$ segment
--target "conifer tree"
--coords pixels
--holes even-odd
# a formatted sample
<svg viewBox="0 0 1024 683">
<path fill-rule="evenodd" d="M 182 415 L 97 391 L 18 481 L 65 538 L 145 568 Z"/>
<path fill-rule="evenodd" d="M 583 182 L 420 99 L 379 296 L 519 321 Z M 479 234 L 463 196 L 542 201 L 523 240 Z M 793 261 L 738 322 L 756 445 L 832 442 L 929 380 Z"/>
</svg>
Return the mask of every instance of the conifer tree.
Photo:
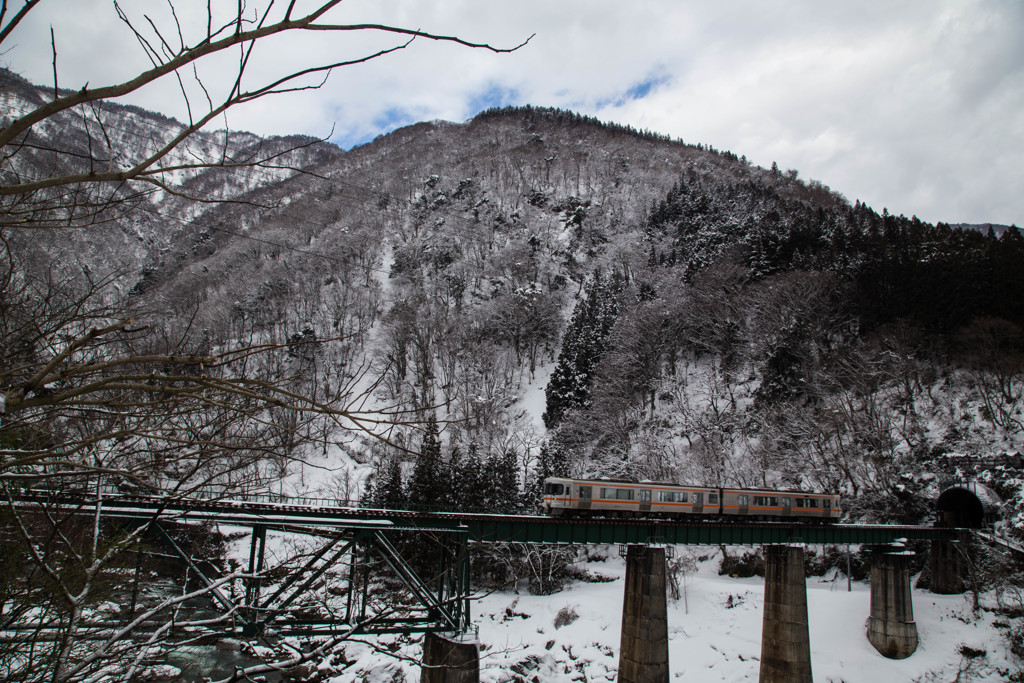
<svg viewBox="0 0 1024 683">
<path fill-rule="evenodd" d="M 409 493 L 408 497 L 410 504 L 417 508 L 432 507 L 443 505 L 447 497 L 444 479 L 442 472 L 441 449 L 439 433 L 436 417 L 432 414 L 428 420 L 421 444 L 420 450 L 409 485 Z"/>
<path fill-rule="evenodd" d="M 607 281 L 598 270 L 587 296 L 577 303 L 565 334 L 557 363 L 546 390 L 546 408 L 543 418 L 546 426 L 550 429 L 556 427 L 562 420 L 567 412 L 585 408 L 589 402 L 594 373 L 607 348 L 607 339 L 618 314 L 618 299 L 622 289 L 622 277 L 615 275 Z"/>
<path fill-rule="evenodd" d="M 485 481 L 484 466 L 478 452 L 478 446 L 474 443 L 470 443 L 467 449 L 467 453 L 461 468 L 461 486 L 458 495 L 462 509 L 473 511 L 479 511 L 484 509 L 487 502 L 486 497 L 486 491 L 487 487 Z"/>
<path fill-rule="evenodd" d="M 501 453 L 492 455 L 487 461 L 486 475 L 488 499 L 487 504 L 488 509 L 497 512 L 514 512 L 521 509 L 522 497 L 519 486 L 519 473 L 517 456 L 514 450 L 510 449 Z"/>
<path fill-rule="evenodd" d="M 401 465 L 396 455 L 392 454 L 385 458 L 380 464 L 370 496 L 371 504 L 387 509 L 399 509 L 405 506 L 407 501 L 402 480 Z"/>
<path fill-rule="evenodd" d="M 444 473 L 445 509 L 450 510 L 461 510 L 463 505 L 463 492 L 465 488 L 464 477 L 465 473 L 462 452 L 458 445 L 454 445 L 451 449 Z"/>
</svg>

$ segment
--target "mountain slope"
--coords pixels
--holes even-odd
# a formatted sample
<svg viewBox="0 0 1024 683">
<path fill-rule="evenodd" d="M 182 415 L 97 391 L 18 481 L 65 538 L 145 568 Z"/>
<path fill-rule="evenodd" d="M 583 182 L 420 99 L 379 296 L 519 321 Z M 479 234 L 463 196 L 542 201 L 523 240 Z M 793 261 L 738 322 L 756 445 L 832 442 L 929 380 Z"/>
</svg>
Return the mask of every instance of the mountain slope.
<svg viewBox="0 0 1024 683">
<path fill-rule="evenodd" d="M 525 108 L 486 111 L 466 123 L 427 122 L 406 127 L 345 153 L 326 145 L 299 147 L 285 169 L 213 170 L 175 179 L 187 192 L 230 201 L 195 205 L 161 193 L 146 197 L 129 219 L 99 230 L 18 242 L 23 262 L 41 268 L 58 254 L 73 255 L 66 266 L 115 273 L 118 290 L 138 317 L 161 322 L 170 338 L 191 338 L 197 346 L 300 340 L 314 344 L 317 352 L 296 360 L 312 386 L 341 402 L 358 400 L 444 418 L 447 445 L 518 453 L 524 490 L 540 468 L 536 459 L 560 452 L 558 467 L 578 473 L 836 489 L 857 497 L 856 515 L 918 520 L 937 477 L 958 475 L 942 454 L 1020 448 L 1024 241 L 1012 227 L 999 237 L 877 212 L 791 172 L 759 168 L 734 155 L 588 119 L 566 111 Z M 174 122 L 111 105 L 119 129 L 163 140 L 176 129 Z M 538 374 L 549 375 L 545 426 L 522 407 L 523 392 Z M 598 328 L 583 323 L 567 333 L 574 311 L 599 303 L 611 311 Z M 293 140 L 257 141 L 244 135 L 231 138 L 236 156 L 253 149 L 290 149 Z M 191 150 L 211 155 L 223 139 L 216 133 L 197 137 Z M 399 429 L 392 442 L 416 450 L 419 431 Z M 999 485 L 1012 497 L 1020 490 L 1012 475 Z M 377 452 L 333 434 L 355 453 Z M 5 96 L 34 96 L 21 82 Z"/>
</svg>

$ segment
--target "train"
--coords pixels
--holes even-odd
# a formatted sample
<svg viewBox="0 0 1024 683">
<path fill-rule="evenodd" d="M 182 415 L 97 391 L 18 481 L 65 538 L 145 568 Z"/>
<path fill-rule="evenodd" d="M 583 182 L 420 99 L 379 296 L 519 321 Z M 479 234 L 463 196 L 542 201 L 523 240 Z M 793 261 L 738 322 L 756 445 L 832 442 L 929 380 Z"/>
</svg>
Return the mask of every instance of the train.
<svg viewBox="0 0 1024 683">
<path fill-rule="evenodd" d="M 641 482 L 607 479 L 594 480 L 559 477 L 549 477 L 544 480 L 542 513 L 554 517 L 596 516 L 611 517 L 647 517 L 680 519 L 701 518 L 742 519 L 761 521 L 837 521 L 842 513 L 839 494 L 781 490 L 694 486 L 663 482 Z"/>
</svg>

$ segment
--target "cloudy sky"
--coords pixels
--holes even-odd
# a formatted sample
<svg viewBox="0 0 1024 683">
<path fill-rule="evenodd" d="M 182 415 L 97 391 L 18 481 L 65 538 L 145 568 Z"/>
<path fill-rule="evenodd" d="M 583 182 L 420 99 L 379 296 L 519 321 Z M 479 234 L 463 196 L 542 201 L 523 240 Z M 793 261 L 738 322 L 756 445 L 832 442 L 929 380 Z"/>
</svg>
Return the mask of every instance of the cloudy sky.
<svg viewBox="0 0 1024 683">
<path fill-rule="evenodd" d="M 332 23 L 382 23 L 510 47 L 534 35 L 528 44 L 512 54 L 496 54 L 422 40 L 370 63 L 336 70 L 321 89 L 265 99 L 231 112 L 229 126 L 267 134 L 304 133 L 328 137 L 347 148 L 405 124 L 432 119 L 463 121 L 489 105 L 524 104 L 565 108 L 744 155 L 757 165 L 797 169 L 803 178 L 819 180 L 853 200 L 930 221 L 1024 224 L 1024 6 L 1020 0 L 859 0 L 855 2 L 744 0 L 430 0 L 346 0 L 329 17 Z M 99 86 L 126 79 L 149 64 L 136 39 L 119 20 L 111 0 L 45 0 L 1 47 L 0 63 L 36 82 L 52 83 L 51 27 L 57 48 L 57 73 L 61 87 Z M 306 35 L 268 42 L 251 58 L 246 84 L 316 63 L 354 58 L 400 43 L 393 35 L 350 33 Z M 179 117 L 186 114 L 177 82 L 167 81 L 128 100 Z M 167 0 L 121 0 L 127 12 L 145 28 L 144 11 L 169 37 L 175 34 Z M 177 14 L 187 39 L 206 26 L 199 0 L 177 0 Z M 201 65 L 199 73 L 212 92 L 238 64 L 234 55 Z M 214 6 L 230 11 L 235 0 L 213 0 Z"/>
</svg>

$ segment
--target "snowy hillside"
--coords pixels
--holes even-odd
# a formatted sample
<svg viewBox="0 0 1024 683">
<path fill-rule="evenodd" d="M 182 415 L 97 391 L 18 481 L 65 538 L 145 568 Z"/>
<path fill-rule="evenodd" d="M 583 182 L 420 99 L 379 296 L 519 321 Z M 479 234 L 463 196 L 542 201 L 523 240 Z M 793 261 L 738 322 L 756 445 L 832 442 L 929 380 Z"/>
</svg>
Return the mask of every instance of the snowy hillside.
<svg viewBox="0 0 1024 683">
<path fill-rule="evenodd" d="M 945 455 L 991 455 L 1022 450 L 1024 242 L 1015 228 L 991 235 L 877 212 L 793 171 L 754 167 L 736 155 L 554 110 L 525 108 L 487 111 L 465 123 L 431 122 L 403 128 L 345 153 L 317 144 L 272 167 L 210 168 L 173 177 L 182 193 L 238 201 L 198 204 L 157 192 L 115 230 L 52 234 L 18 245 L 24 262 L 42 270 L 60 254 L 63 269 L 113 275 L 106 295 L 139 319 L 159 320 L 166 336 L 217 348 L 305 339 L 313 347 L 278 370 L 300 372 L 336 406 L 406 411 L 422 423 L 433 412 L 441 421 L 446 448 L 476 446 L 485 456 L 515 449 L 525 494 L 545 444 L 575 474 L 664 479 L 712 484 L 775 485 L 837 490 L 852 497 L 857 518 L 922 521 L 940 485 L 975 473 L 956 469 Z M 317 439 L 294 442 L 292 460 L 335 458 L 333 469 L 357 482 L 387 455 L 380 442 L 322 424 Z M 242 134 L 224 152 L 222 133 L 203 133 L 168 162 L 286 148 L 290 140 L 259 141 Z M 116 106 L 109 111 L 118 129 L 164 141 L 182 124 Z M 984 474 L 1009 501 L 1011 519 L 1024 515 L 1019 472 Z M 423 430 L 414 426 L 387 430 L 395 445 L 416 451 Z M 30 99 L 29 85 L 13 90 Z M 411 472 L 414 457 L 400 455 Z"/>
<path fill-rule="evenodd" d="M 159 179 L 136 194 L 110 182 L 79 202 L 8 202 L 4 221 L 76 222 L 84 205 L 90 229 L 12 231 L 1 247 L 3 444 L 16 467 L 85 488 L 104 478 L 128 488 L 221 497 L 252 494 L 309 495 L 387 505 L 533 513 L 544 476 L 566 475 L 821 491 L 842 496 L 845 521 L 931 523 L 937 495 L 950 484 L 974 480 L 991 488 L 998 530 L 1024 540 L 1024 236 L 1013 226 L 996 235 L 874 210 L 796 172 L 754 167 L 745 157 L 560 111 L 525 107 L 488 110 L 463 123 L 429 122 L 403 128 L 347 152 L 306 139 L 201 132 L 165 156 Z M 487 681 L 613 680 L 618 642 L 622 565 L 616 556 L 584 567 L 617 580 L 586 584 L 562 555 L 543 578 L 512 550 L 472 576 L 478 589 L 514 580 L 523 594 L 499 590 L 475 602 Z M 1007 613 L 972 612 L 965 598 L 915 593 L 922 648 L 903 663 L 881 659 L 863 637 L 867 587 L 845 593 L 843 581 L 809 581 L 814 670 L 821 681 L 1015 680 L 1006 632 L 1018 627 L 1024 569 L 981 551 L 975 578 L 989 600 L 996 589 L 1016 592 Z M 721 578 L 710 550 L 670 615 L 674 675 L 704 680 L 755 680 L 759 651 L 761 580 Z M 129 167 L 173 138 L 182 123 L 113 104 L 40 127 L 40 144 L 5 166 L 6 179 Z M 415 678 L 416 643 L 402 639 L 386 652 L 352 643 L 329 669 L 334 682 Z M 41 91 L 3 72 L 0 93 L 12 114 L 41 99 Z M 311 598 L 296 608 L 321 609 Z"/>
</svg>

